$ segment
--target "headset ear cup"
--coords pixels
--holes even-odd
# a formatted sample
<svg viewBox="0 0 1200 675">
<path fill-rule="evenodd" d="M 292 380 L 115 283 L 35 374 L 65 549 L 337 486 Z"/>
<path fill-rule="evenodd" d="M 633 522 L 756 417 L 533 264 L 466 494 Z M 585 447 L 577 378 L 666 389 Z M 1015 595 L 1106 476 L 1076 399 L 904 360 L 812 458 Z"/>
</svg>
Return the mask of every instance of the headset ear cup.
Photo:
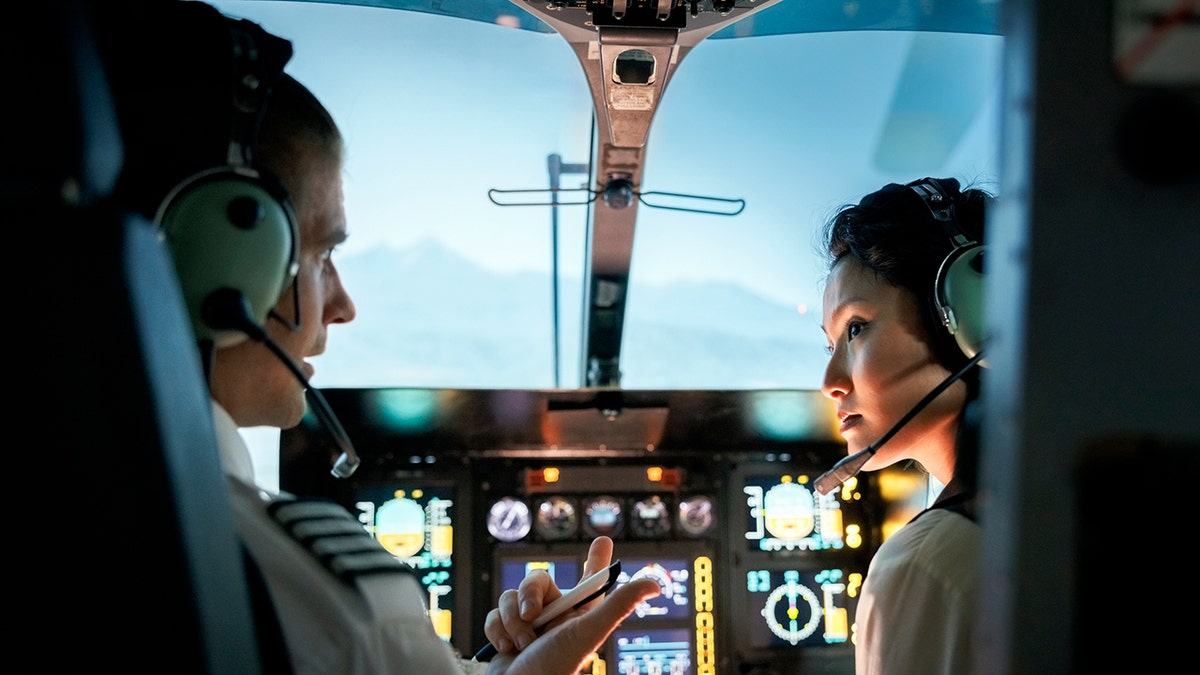
<svg viewBox="0 0 1200 675">
<path fill-rule="evenodd" d="M 179 281 L 197 338 L 212 340 L 217 347 L 227 347 L 247 339 L 244 333 L 212 326 L 204 319 L 204 304 L 213 292 L 222 289 L 234 289 L 246 299 L 255 323 L 262 326 L 284 291 L 294 279 L 297 263 L 297 233 L 295 219 L 287 202 L 253 171 L 223 168 L 194 176 L 175 188 L 161 206 L 156 220 L 172 255 Z"/>
<path fill-rule="evenodd" d="M 984 247 L 980 245 L 957 248 L 943 261 L 936 284 L 935 295 L 939 313 L 947 329 L 954 337 L 959 347 L 968 358 L 973 357 L 978 353 L 986 337 L 984 323 L 983 291 L 984 273 Z M 979 364 L 987 366 L 985 358 Z"/>
</svg>

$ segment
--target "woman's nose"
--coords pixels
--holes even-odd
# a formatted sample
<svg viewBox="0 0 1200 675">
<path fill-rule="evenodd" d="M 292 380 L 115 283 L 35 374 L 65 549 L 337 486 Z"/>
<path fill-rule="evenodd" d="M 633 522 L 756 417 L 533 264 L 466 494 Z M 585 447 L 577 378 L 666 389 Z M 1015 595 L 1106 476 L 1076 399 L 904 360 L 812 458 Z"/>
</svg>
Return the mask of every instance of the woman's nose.
<svg viewBox="0 0 1200 675">
<path fill-rule="evenodd" d="M 835 351 L 826 367 L 821 389 L 822 393 L 830 399 L 837 400 L 843 397 L 850 391 L 851 385 L 847 370 L 844 366 L 844 360 L 839 353 Z"/>
</svg>

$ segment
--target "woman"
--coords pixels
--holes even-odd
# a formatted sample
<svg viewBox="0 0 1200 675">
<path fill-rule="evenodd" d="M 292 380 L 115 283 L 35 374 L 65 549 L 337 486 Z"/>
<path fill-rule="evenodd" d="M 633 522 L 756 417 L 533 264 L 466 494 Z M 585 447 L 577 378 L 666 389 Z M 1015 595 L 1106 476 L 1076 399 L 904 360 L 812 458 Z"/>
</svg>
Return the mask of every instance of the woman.
<svg viewBox="0 0 1200 675">
<path fill-rule="evenodd" d="M 979 396 L 979 370 L 970 368 L 898 429 L 894 429 L 921 401 L 972 361 L 942 321 L 943 261 L 958 259 L 964 251 L 981 252 L 985 206 L 991 196 L 980 190 L 960 190 L 958 180 L 926 178 L 906 185 L 890 184 L 839 211 L 824 229 L 824 252 L 829 262 L 822 316 L 830 357 L 821 391 L 835 402 L 842 435 L 851 454 L 866 451 L 863 470 L 878 470 L 905 460 L 915 461 L 930 475 L 932 487 L 943 486 L 934 504 L 882 544 L 870 564 L 856 613 L 856 673 L 963 673 L 970 669 L 979 528 L 973 517 L 975 459 L 972 424 L 966 424 L 968 404 Z"/>
</svg>

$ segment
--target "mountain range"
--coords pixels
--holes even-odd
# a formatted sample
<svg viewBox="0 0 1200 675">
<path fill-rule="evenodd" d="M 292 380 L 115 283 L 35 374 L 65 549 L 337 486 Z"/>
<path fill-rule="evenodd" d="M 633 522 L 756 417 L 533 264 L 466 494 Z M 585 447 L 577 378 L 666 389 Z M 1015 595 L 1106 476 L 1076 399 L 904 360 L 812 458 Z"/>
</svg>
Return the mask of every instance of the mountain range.
<svg viewBox="0 0 1200 675">
<path fill-rule="evenodd" d="M 560 280 L 559 382 L 554 378 L 552 287 L 544 272 L 494 272 L 428 239 L 405 249 L 381 247 L 338 257 L 338 270 L 359 311 L 351 324 L 331 326 L 327 353 L 313 360 L 317 372 L 313 383 L 325 387 L 572 388 L 581 385 L 581 287 L 579 278 Z M 637 283 L 634 270 L 627 302 L 621 359 L 622 387 L 632 389 L 818 389 L 827 358 L 817 320 L 732 283 L 678 282 L 657 286 Z"/>
</svg>

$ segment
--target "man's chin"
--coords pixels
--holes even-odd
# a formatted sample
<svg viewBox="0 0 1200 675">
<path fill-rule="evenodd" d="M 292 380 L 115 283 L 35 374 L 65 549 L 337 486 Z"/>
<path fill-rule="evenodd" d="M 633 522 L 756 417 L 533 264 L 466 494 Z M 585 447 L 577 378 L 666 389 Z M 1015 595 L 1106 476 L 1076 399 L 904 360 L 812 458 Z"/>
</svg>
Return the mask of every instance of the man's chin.
<svg viewBox="0 0 1200 675">
<path fill-rule="evenodd" d="M 303 415 L 298 416 L 294 416 L 286 420 L 285 419 L 285 424 L 278 425 L 281 430 L 287 430 L 292 429 L 300 425 L 300 424 L 303 419 Z"/>
<path fill-rule="evenodd" d="M 290 429 L 299 425 L 303 420 L 309 409 L 304 387 L 297 383 L 295 387 L 279 398 L 280 401 L 288 401 L 289 403 L 286 407 L 280 406 L 279 413 L 278 427 L 282 429 Z"/>
</svg>

